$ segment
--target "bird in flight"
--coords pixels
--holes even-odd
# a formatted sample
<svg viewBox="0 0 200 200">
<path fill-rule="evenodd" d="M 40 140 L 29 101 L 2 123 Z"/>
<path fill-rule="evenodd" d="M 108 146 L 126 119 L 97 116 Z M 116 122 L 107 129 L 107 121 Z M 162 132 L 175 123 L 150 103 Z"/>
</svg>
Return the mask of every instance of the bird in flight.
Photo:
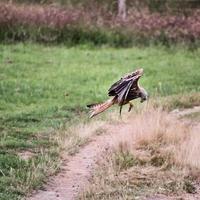
<svg viewBox="0 0 200 200">
<path fill-rule="evenodd" d="M 115 104 L 118 104 L 120 107 L 120 117 L 123 105 L 128 104 L 129 104 L 129 107 L 128 112 L 130 112 L 133 106 L 133 105 L 130 101 L 134 99 L 139 98 L 141 99 L 141 103 L 148 99 L 148 94 L 144 88 L 139 85 L 138 81 L 143 74 L 143 70 L 144 69 L 140 68 L 129 74 L 123 77 L 118 81 L 113 84 L 108 91 L 108 95 L 113 97 L 102 103 L 100 103 L 87 105 L 88 108 L 90 108 L 90 118 L 91 118 L 106 110 L 110 107 Z"/>
</svg>

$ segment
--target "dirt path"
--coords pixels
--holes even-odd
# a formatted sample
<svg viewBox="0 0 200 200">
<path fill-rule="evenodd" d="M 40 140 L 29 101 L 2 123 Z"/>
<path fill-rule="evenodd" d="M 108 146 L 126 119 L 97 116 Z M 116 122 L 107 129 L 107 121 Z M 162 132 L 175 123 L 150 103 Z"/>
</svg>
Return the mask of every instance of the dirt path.
<svg viewBox="0 0 200 200">
<path fill-rule="evenodd" d="M 130 128 L 130 124 L 121 122 L 120 124 L 111 125 L 107 125 L 106 130 L 108 130 L 107 133 L 99 136 L 95 136 L 90 143 L 83 147 L 78 153 L 73 156 L 63 155 L 63 164 L 61 167 L 61 171 L 57 176 L 51 177 L 48 183 L 44 188 L 44 190 L 40 190 L 35 192 L 31 197 L 27 198 L 27 200 L 74 200 L 78 195 L 82 191 L 87 187 L 88 181 L 94 169 L 99 158 L 109 149 L 110 149 L 115 142 L 116 139 L 120 139 L 124 137 L 127 129 Z M 200 112 L 200 107 L 196 107 L 188 110 L 180 111 L 176 110 L 172 113 L 176 114 L 177 116 L 181 116 L 196 112 Z"/>
<path fill-rule="evenodd" d="M 44 190 L 40 190 L 35 192 L 32 196 L 26 199 L 30 200 L 74 200 L 80 192 L 86 188 L 89 179 L 92 173 L 91 173 L 94 169 L 97 161 L 103 154 L 105 152 L 114 144 L 115 138 L 120 138 L 124 134 L 125 130 L 130 125 L 123 123 L 116 125 L 107 125 L 106 129 L 110 132 L 99 136 L 95 136 L 90 143 L 82 148 L 78 153 L 73 156 L 63 155 L 63 164 L 61 168 L 61 172 L 57 176 L 51 177 L 48 183 L 44 188 Z"/>
</svg>

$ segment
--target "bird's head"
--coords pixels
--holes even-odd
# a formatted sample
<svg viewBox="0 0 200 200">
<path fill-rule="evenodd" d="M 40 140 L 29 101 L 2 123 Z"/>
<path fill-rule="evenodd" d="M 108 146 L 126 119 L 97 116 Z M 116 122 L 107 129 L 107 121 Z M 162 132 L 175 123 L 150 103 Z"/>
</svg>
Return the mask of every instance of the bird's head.
<svg viewBox="0 0 200 200">
<path fill-rule="evenodd" d="M 139 68 L 137 69 L 134 71 L 133 71 L 131 75 L 133 76 L 138 75 L 142 76 L 143 74 L 143 70 L 144 72 L 143 68 Z"/>
<path fill-rule="evenodd" d="M 140 94 L 141 102 L 140 100 L 141 103 L 145 101 L 149 98 L 149 96 L 147 92 L 144 88 L 141 87 L 140 90 Z"/>
</svg>

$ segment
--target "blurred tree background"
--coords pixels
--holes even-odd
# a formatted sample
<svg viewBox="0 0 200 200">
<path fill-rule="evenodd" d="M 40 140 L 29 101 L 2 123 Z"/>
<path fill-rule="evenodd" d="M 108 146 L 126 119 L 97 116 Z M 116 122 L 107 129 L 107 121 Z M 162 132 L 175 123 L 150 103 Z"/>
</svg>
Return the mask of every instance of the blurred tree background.
<svg viewBox="0 0 200 200">
<path fill-rule="evenodd" d="M 69 45 L 73 45 L 83 43 L 89 43 L 97 45 L 107 44 L 111 46 L 130 46 L 134 44 L 140 44 L 161 43 L 165 45 L 169 45 L 173 43 L 185 43 L 195 45 L 199 45 L 200 35 L 200 0 L 191 1 L 185 0 L 96 0 L 9 0 L 3 0 L 0 4 L 0 41 L 4 41 L 8 42 L 29 40 L 43 42 L 49 42 L 64 43 Z"/>
<path fill-rule="evenodd" d="M 133 7 L 139 9 L 146 7 L 147 7 L 152 11 L 157 12 L 155 11 L 162 12 L 168 11 L 179 12 L 187 12 L 192 10 L 190 9 L 193 9 L 200 8 L 200 0 L 149 0 L 125 0 L 126 4 L 127 4 L 127 8 L 131 8 Z M 39 4 L 48 4 L 69 5 L 81 5 L 86 7 L 90 5 L 91 4 L 97 4 L 100 6 L 105 6 L 110 9 L 115 10 L 116 10 L 118 2 L 120 2 L 120 0 L 3 0 L 4 2 L 15 3 Z"/>
</svg>

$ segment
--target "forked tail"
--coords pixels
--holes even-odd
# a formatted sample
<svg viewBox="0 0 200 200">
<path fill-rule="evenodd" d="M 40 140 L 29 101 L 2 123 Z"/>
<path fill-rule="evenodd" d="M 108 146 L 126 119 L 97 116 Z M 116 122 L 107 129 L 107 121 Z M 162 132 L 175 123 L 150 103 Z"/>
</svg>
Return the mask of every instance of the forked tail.
<svg viewBox="0 0 200 200">
<path fill-rule="evenodd" d="M 95 116 L 104 111 L 110 107 L 114 104 L 114 98 L 112 99 L 110 99 L 104 102 L 105 103 L 101 103 L 95 104 L 87 105 L 88 108 L 90 108 L 90 118 L 94 117 Z"/>
</svg>

